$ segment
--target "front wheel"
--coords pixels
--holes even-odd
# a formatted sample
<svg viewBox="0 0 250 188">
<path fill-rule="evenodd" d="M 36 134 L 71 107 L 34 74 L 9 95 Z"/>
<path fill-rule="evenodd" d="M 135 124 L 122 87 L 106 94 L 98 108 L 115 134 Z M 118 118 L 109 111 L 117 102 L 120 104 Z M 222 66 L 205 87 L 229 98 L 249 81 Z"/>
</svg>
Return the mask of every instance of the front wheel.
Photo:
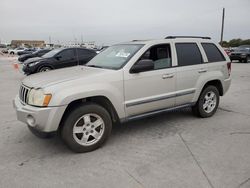
<svg viewBox="0 0 250 188">
<path fill-rule="evenodd" d="M 248 63 L 249 56 L 248 58 L 248 56 L 244 59 L 244 63 Z"/>
<path fill-rule="evenodd" d="M 47 72 L 53 69 L 50 68 L 52 67 L 44 66 L 42 68 L 41 66 L 38 70 L 38 72 Z"/>
<path fill-rule="evenodd" d="M 198 116 L 203 118 L 210 117 L 215 113 L 218 107 L 219 103 L 220 97 L 218 89 L 214 86 L 207 86 L 201 93 L 201 94 L 196 104 L 192 108 L 193 113 Z"/>
<path fill-rule="evenodd" d="M 76 107 L 68 114 L 66 114 L 66 117 L 62 125 L 61 134 L 62 139 L 71 150 L 79 153 L 92 151 L 100 147 L 106 141 L 110 134 L 112 129 L 112 123 L 111 118 L 108 112 L 102 107 L 96 104 L 92 103 L 87 103 L 80 106 Z"/>
</svg>

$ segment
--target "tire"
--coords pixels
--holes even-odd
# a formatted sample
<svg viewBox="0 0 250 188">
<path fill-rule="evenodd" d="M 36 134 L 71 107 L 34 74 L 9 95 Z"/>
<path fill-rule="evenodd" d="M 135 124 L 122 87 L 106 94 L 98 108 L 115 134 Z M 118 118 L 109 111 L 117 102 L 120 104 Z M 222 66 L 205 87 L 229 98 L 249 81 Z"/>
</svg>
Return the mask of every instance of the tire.
<svg viewBox="0 0 250 188">
<path fill-rule="evenodd" d="M 214 86 L 210 86 L 212 85 L 208 86 L 202 91 L 198 100 L 195 105 L 195 106 L 192 107 L 193 114 L 199 117 L 205 118 L 213 116 L 214 114 L 217 110 L 219 104 L 220 98 L 219 92 L 217 88 Z"/>
<path fill-rule="evenodd" d="M 52 68 L 48 66 L 43 66 L 39 68 L 38 71 L 39 72 L 47 72 L 51 70 L 52 70 Z"/>
<path fill-rule="evenodd" d="M 78 153 L 89 152 L 101 147 L 108 138 L 111 133 L 112 127 L 112 123 L 110 115 L 107 110 L 100 106 L 96 104 L 92 103 L 86 103 L 76 107 L 67 114 L 62 123 L 61 134 L 61 138 L 69 148 L 73 151 Z"/>
<path fill-rule="evenodd" d="M 248 63 L 248 57 L 246 57 L 243 61 L 244 63 Z"/>
<path fill-rule="evenodd" d="M 30 126 L 28 126 L 29 130 L 36 136 L 40 138 L 45 139 L 51 138 L 55 136 L 55 132 L 48 133 L 44 132 L 41 132 L 37 130 Z"/>
</svg>

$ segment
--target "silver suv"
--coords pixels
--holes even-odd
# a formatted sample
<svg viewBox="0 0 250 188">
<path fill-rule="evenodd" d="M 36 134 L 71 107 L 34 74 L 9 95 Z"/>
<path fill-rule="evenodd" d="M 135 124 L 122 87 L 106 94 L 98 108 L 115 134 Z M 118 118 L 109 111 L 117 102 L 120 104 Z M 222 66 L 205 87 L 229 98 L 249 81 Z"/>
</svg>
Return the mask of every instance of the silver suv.
<svg viewBox="0 0 250 188">
<path fill-rule="evenodd" d="M 171 36 L 161 40 L 134 41 L 115 45 L 108 48 L 102 52 L 85 65 L 42 73 L 26 77 L 22 82 L 18 96 L 13 101 L 18 120 L 25 122 L 33 133 L 41 137 L 48 137 L 54 132 L 59 132 L 63 140 L 69 148 L 76 152 L 88 152 L 100 147 L 107 139 L 111 132 L 113 123 L 125 122 L 180 108 L 191 107 L 195 115 L 204 118 L 210 117 L 216 112 L 220 98 L 228 91 L 231 81 L 231 61 L 222 48 L 207 37 L 179 37 Z"/>
</svg>

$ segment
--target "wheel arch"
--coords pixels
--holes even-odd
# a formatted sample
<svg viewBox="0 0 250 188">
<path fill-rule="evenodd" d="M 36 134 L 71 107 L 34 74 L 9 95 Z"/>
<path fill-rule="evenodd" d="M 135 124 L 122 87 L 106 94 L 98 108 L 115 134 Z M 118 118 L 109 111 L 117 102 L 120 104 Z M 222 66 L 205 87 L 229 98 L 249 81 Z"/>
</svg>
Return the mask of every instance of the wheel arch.
<svg viewBox="0 0 250 188">
<path fill-rule="evenodd" d="M 211 80 L 205 83 L 201 91 L 202 92 L 206 87 L 210 85 L 214 86 L 218 89 L 220 96 L 223 96 L 224 94 L 222 82 L 218 79 L 214 79 L 216 80 Z"/>
<path fill-rule="evenodd" d="M 110 100 L 105 96 L 97 95 L 99 96 L 94 96 L 78 99 L 76 99 L 70 102 L 67 106 L 67 107 L 64 112 L 61 119 L 58 129 L 61 129 L 62 127 L 62 122 L 67 118 L 67 114 L 74 108 L 83 104 L 87 102 L 91 102 L 99 105 L 106 109 L 110 115 L 113 123 L 120 123 L 120 119 L 115 108 Z"/>
<path fill-rule="evenodd" d="M 50 67 L 52 69 L 56 69 L 52 66 L 54 65 L 46 64 L 48 63 L 40 65 L 39 65 L 36 70 L 37 73 L 42 67 Z"/>
</svg>

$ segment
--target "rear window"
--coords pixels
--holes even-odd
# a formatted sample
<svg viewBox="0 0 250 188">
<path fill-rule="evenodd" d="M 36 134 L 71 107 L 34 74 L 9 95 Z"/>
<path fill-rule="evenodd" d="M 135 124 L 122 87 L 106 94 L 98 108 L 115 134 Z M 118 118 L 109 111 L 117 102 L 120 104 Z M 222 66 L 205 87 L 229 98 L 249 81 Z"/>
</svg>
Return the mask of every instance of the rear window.
<svg viewBox="0 0 250 188">
<path fill-rule="evenodd" d="M 217 47 L 217 46 L 211 43 L 201 43 L 204 50 L 208 59 L 208 62 L 216 62 L 225 61 L 225 57 L 223 55 Z"/>
<path fill-rule="evenodd" d="M 194 65 L 203 63 L 201 54 L 199 49 L 196 43 L 177 43 L 175 44 L 176 48 L 178 61 L 178 66 L 183 66 Z"/>
</svg>

